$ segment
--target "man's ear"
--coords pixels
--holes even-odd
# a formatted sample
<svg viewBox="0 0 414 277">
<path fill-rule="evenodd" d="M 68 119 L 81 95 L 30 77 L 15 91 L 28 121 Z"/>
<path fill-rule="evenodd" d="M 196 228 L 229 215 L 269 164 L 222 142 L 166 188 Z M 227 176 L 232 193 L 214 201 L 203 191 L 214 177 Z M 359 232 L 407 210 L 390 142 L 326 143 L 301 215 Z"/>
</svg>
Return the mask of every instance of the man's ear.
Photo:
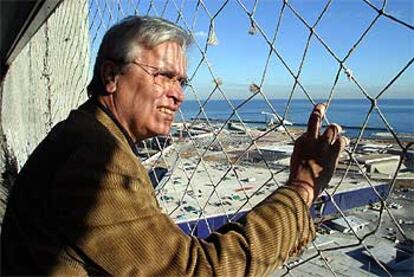
<svg viewBox="0 0 414 277">
<path fill-rule="evenodd" d="M 118 74 L 118 66 L 114 63 L 111 61 L 104 61 L 101 67 L 101 79 L 105 89 L 108 94 L 111 94 L 115 92 L 117 88 Z"/>
</svg>

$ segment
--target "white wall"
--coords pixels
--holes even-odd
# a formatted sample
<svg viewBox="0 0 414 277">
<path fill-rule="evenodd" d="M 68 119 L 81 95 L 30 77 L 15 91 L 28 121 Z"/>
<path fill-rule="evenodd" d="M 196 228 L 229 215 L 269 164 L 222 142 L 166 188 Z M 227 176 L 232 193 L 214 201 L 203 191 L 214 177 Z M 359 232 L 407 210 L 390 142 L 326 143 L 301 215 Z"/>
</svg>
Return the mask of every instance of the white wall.
<svg viewBox="0 0 414 277">
<path fill-rule="evenodd" d="M 30 154 L 38 144 L 46 135 L 53 125 L 67 117 L 71 109 L 80 105 L 87 98 L 85 89 L 88 81 L 89 63 L 88 0 L 65 0 L 42 26 L 13 62 L 10 67 L 2 86 L 1 92 L 1 115 L 0 120 L 2 133 L 0 168 L 2 173 L 8 170 L 13 175 L 14 168 L 20 170 Z M 0 219 L 3 215 L 4 200 L 7 189 L 1 188 L 0 193 Z M 3 179 L 6 174 L 2 174 L 1 181 L 4 185 Z"/>
</svg>

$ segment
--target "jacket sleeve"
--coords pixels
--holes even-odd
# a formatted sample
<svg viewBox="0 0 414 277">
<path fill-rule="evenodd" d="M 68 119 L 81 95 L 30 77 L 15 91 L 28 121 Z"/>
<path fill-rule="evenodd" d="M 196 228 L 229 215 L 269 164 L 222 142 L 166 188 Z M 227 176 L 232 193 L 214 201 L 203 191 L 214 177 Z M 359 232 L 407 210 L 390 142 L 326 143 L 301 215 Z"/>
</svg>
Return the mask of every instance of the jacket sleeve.
<svg viewBox="0 0 414 277">
<path fill-rule="evenodd" d="M 203 240 L 184 234 L 169 217 L 160 211 L 144 168 L 125 152 L 115 148 L 111 153 L 99 153 L 89 147 L 85 147 L 73 155 L 57 175 L 55 185 L 52 192 L 54 219 L 61 233 L 81 251 L 84 257 L 96 264 L 111 275 L 120 276 L 128 275 L 149 276 L 258 276 L 269 273 L 274 270 L 314 238 L 315 233 L 308 209 L 301 197 L 290 187 L 281 187 L 257 206 L 239 221 L 227 224 Z"/>
</svg>

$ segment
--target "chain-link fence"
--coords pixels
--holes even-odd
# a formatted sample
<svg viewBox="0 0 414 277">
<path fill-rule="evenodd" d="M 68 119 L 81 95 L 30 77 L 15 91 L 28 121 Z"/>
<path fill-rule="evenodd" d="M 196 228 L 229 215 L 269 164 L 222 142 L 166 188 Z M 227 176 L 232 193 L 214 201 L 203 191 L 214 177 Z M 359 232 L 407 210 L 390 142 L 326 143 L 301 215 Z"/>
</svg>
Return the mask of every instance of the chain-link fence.
<svg viewBox="0 0 414 277">
<path fill-rule="evenodd" d="M 170 136 L 143 142 L 139 147 L 143 162 L 150 172 L 162 208 L 189 234 L 205 237 L 224 223 L 235 220 L 288 180 L 289 160 L 295 139 L 302 133 L 309 113 L 316 102 L 328 102 L 325 125 L 335 121 L 345 126 L 346 135 L 352 138 L 351 145 L 341 158 L 339 167 L 328 188 L 311 210 L 318 229 L 318 238 L 302 256 L 285 264 L 281 274 L 306 275 L 303 265 L 309 270 L 313 270 L 312 264 L 337 275 L 343 275 L 345 264 L 333 260 L 336 253 L 358 248 L 369 256 L 380 275 L 393 275 L 390 267 L 374 246 L 385 237 L 393 246 L 399 244 L 406 248 L 392 248 L 398 253 L 412 254 L 413 229 L 412 225 L 413 169 L 413 102 L 408 90 L 412 87 L 414 30 L 410 3 L 399 1 L 259 1 L 203 1 L 167 0 L 163 1 L 91 0 L 87 1 L 64 1 L 46 25 L 52 20 L 60 30 L 58 37 L 47 37 L 65 44 L 58 46 L 66 59 L 62 82 L 53 92 L 61 89 L 75 91 L 70 101 L 49 103 L 51 108 L 57 111 L 66 104 L 69 108 L 79 105 L 84 99 L 86 84 L 85 73 L 75 75 L 71 69 L 84 65 L 77 62 L 82 49 L 88 49 L 90 61 L 94 61 L 102 36 L 109 27 L 127 15 L 153 15 L 167 18 L 188 30 L 194 36 L 194 46 L 188 51 L 190 85 L 186 91 L 187 101 L 183 104 Z M 72 5 L 85 8 L 84 23 L 89 27 L 81 30 L 71 28 L 74 9 L 68 9 Z M 80 33 L 89 33 L 89 46 L 85 48 Z M 49 57 L 45 61 L 62 59 L 46 48 Z M 335 230 L 349 232 L 337 234 L 333 242 L 326 242 Z M 390 100 L 402 95 L 410 99 Z M 91 73 L 92 63 L 87 71 Z"/>
</svg>

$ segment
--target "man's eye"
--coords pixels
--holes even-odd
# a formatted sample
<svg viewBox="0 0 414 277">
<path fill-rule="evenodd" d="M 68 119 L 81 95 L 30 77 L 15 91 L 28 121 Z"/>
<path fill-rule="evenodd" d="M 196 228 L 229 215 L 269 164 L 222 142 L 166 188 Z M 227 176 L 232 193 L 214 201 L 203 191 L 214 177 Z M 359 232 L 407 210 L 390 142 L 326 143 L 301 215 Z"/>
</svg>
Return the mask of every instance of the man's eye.
<svg viewBox="0 0 414 277">
<path fill-rule="evenodd" d="M 158 73 L 160 74 L 159 75 L 170 80 L 174 80 L 175 78 L 175 74 L 172 72 L 166 71 L 162 71 Z"/>
<path fill-rule="evenodd" d="M 181 87 L 187 87 L 189 83 L 189 80 L 186 78 L 182 79 L 181 78 L 180 83 Z"/>
<path fill-rule="evenodd" d="M 165 81 L 174 82 L 178 82 L 182 88 L 185 88 L 188 84 L 189 82 L 187 78 L 179 78 L 174 72 L 168 71 L 161 71 L 157 73 L 158 78 L 159 77 Z"/>
</svg>

